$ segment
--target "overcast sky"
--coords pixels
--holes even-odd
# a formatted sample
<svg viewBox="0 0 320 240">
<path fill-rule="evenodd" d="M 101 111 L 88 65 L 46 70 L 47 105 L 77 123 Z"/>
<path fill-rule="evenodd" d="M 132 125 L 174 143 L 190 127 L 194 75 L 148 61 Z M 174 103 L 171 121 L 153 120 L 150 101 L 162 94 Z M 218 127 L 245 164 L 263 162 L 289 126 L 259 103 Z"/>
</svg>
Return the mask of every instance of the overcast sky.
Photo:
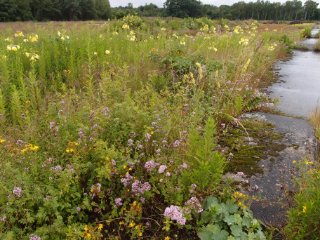
<svg viewBox="0 0 320 240">
<path fill-rule="evenodd" d="M 144 5 L 147 3 L 153 3 L 158 5 L 159 6 L 163 6 L 163 3 L 166 1 L 164 0 L 110 0 L 111 5 L 112 7 L 121 6 L 125 6 L 129 3 L 132 3 L 134 6 L 135 7 L 139 6 Z M 238 0 L 201 0 L 201 2 L 208 4 L 219 6 L 219 5 L 224 4 L 230 5 L 234 3 L 240 1 Z M 273 1 L 280 2 L 284 2 L 287 0 L 270 0 Z M 253 1 L 251 0 L 244 0 L 247 2 Z M 316 2 L 320 3 L 320 0 L 316 0 Z"/>
</svg>

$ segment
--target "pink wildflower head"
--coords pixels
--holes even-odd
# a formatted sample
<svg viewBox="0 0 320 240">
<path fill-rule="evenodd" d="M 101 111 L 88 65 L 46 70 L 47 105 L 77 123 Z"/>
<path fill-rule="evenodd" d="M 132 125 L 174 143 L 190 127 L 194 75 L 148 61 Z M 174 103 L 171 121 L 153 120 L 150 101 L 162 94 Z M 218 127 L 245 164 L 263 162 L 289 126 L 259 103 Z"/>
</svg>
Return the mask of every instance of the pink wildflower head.
<svg viewBox="0 0 320 240">
<path fill-rule="evenodd" d="M 150 191 L 151 190 L 151 186 L 150 183 L 146 182 L 144 183 L 140 182 L 142 181 L 136 180 L 132 183 L 132 192 L 137 195 L 143 194 L 147 191 Z"/>
<path fill-rule="evenodd" d="M 22 189 L 19 187 L 14 187 L 13 191 L 12 191 L 15 197 L 20 198 L 22 195 Z"/>
<path fill-rule="evenodd" d="M 40 237 L 36 235 L 32 234 L 31 236 L 30 234 L 29 240 L 41 240 L 41 237 Z"/>
<path fill-rule="evenodd" d="M 146 162 L 144 166 L 145 169 L 150 172 L 155 168 L 159 165 L 158 164 L 152 160 L 151 160 L 147 162 Z"/>
<path fill-rule="evenodd" d="M 133 179 L 133 177 L 128 173 L 126 173 L 125 178 L 121 178 L 121 180 L 122 184 L 126 187 L 130 184 Z"/>
<path fill-rule="evenodd" d="M 182 210 L 179 206 L 171 205 L 171 206 L 166 208 L 164 214 L 165 217 L 167 217 L 181 225 L 185 225 L 186 221 L 186 219 L 183 215 Z"/>
<path fill-rule="evenodd" d="M 167 168 L 167 166 L 165 165 L 161 165 L 158 170 L 159 175 L 160 174 L 164 173 L 164 172 Z"/>
<path fill-rule="evenodd" d="M 122 200 L 121 198 L 116 198 L 115 201 L 115 205 L 118 207 L 123 205 Z"/>
<path fill-rule="evenodd" d="M 180 140 L 176 140 L 173 144 L 173 148 L 174 147 L 176 148 L 180 146 L 181 142 Z"/>
</svg>

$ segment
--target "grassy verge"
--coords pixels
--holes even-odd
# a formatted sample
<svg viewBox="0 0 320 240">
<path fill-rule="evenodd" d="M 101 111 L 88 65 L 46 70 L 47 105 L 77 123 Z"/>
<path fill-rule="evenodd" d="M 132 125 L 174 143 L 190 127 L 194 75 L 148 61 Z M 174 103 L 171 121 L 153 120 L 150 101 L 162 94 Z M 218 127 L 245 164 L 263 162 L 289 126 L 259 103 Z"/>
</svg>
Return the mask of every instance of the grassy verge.
<svg viewBox="0 0 320 240">
<path fill-rule="evenodd" d="M 300 191 L 295 197 L 295 206 L 290 210 L 289 215 L 289 222 L 285 230 L 288 239 L 310 239 L 312 240 L 319 239 L 320 223 L 320 193 L 319 189 L 320 179 L 320 167 L 318 163 L 313 163 L 306 161 L 304 165 L 299 167 L 305 168 L 304 174 L 297 181 Z M 318 107 L 313 113 L 310 118 L 311 123 L 313 124 L 315 129 L 315 133 L 318 139 L 320 139 L 320 112 Z"/>
</svg>

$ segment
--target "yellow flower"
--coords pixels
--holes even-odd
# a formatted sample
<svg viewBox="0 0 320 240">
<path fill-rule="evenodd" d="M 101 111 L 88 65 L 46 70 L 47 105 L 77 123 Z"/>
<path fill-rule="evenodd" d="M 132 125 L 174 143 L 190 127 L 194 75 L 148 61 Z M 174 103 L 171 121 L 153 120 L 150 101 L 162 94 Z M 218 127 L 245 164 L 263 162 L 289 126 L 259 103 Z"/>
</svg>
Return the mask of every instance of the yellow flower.
<svg viewBox="0 0 320 240">
<path fill-rule="evenodd" d="M 16 37 L 24 37 L 24 35 L 22 31 L 18 31 L 13 35 Z"/>
<path fill-rule="evenodd" d="M 9 44 L 11 45 L 7 45 L 7 50 L 10 51 L 16 51 L 20 49 L 20 46 L 19 45 L 15 45 Z"/>
<path fill-rule="evenodd" d="M 74 153 L 75 151 L 75 149 L 73 148 L 67 148 L 66 151 L 66 153 Z"/>
<path fill-rule="evenodd" d="M 30 150 L 33 151 L 38 151 L 39 150 L 39 146 L 34 145 L 30 145 Z"/>
<path fill-rule="evenodd" d="M 247 46 L 249 43 L 249 39 L 245 38 L 241 38 L 241 40 L 239 42 L 240 45 Z"/>
<path fill-rule="evenodd" d="M 102 230 L 103 226 L 103 224 L 99 224 L 98 226 L 98 230 Z"/>
<path fill-rule="evenodd" d="M 168 236 L 167 236 L 163 239 L 166 240 L 170 240 L 172 239 Z"/>
<path fill-rule="evenodd" d="M 110 50 L 106 50 L 105 53 L 107 55 L 109 55 L 111 53 Z"/>
<path fill-rule="evenodd" d="M 36 61 L 40 59 L 39 55 L 37 54 L 33 54 L 30 59 L 30 61 Z"/>
<path fill-rule="evenodd" d="M 31 144 L 27 144 L 24 148 L 24 149 L 21 150 L 21 153 L 25 153 L 29 151 L 34 152 L 38 151 L 40 149 L 39 146 Z"/>
<path fill-rule="evenodd" d="M 6 140 L 5 139 L 1 139 L 0 137 L 0 144 L 2 144 L 6 142 Z"/>
<path fill-rule="evenodd" d="M 307 165 L 313 165 L 314 163 L 310 161 L 306 160 L 305 163 Z"/>
<path fill-rule="evenodd" d="M 87 225 L 85 225 L 84 230 L 87 231 L 89 230 Z"/>
<path fill-rule="evenodd" d="M 131 221 L 129 225 L 130 228 L 133 228 L 136 224 L 132 221 Z"/>
<path fill-rule="evenodd" d="M 32 42 L 37 42 L 38 40 L 38 35 L 37 34 L 33 34 L 29 36 L 29 41 Z"/>
<path fill-rule="evenodd" d="M 126 30 L 131 28 L 129 26 L 128 24 L 123 24 L 122 27 L 122 29 Z"/>
<path fill-rule="evenodd" d="M 302 212 L 305 213 L 307 212 L 307 208 L 305 204 L 303 207 L 303 208 Z"/>
</svg>

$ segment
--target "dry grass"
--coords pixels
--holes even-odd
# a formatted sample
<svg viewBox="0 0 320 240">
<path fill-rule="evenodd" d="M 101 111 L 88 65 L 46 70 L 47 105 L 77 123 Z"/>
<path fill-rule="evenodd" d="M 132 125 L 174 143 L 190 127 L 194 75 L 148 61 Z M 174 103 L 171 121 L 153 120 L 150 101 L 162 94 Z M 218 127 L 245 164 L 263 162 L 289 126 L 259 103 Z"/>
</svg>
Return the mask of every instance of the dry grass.
<svg viewBox="0 0 320 240">
<path fill-rule="evenodd" d="M 317 138 L 320 139 L 320 106 L 318 106 L 310 116 L 310 120 L 313 125 L 315 129 Z"/>
</svg>

